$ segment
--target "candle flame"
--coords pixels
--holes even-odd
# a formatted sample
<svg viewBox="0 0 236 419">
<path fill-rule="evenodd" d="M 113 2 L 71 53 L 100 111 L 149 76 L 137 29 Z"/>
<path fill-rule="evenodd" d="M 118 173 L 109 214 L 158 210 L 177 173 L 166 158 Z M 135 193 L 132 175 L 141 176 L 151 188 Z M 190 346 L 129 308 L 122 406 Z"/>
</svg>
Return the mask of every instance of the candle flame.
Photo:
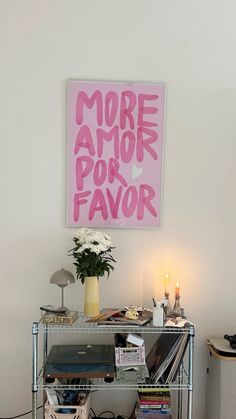
<svg viewBox="0 0 236 419">
<path fill-rule="evenodd" d="M 176 287 L 179 288 L 179 282 L 177 280 Z"/>
</svg>

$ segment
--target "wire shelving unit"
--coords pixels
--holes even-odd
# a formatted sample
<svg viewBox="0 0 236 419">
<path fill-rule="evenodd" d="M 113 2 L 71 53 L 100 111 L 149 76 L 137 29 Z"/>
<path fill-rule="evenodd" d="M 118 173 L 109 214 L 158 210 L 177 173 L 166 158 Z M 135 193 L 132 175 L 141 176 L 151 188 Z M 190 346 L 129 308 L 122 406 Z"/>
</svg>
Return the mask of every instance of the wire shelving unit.
<svg viewBox="0 0 236 419">
<path fill-rule="evenodd" d="M 194 340 L 195 331 L 194 326 L 190 324 L 184 328 L 176 327 L 155 327 L 150 323 L 144 326 L 124 325 L 106 325 L 100 326 L 96 323 L 88 322 L 88 319 L 79 313 L 78 318 L 73 325 L 55 324 L 43 324 L 42 319 L 38 322 L 34 322 L 32 326 L 32 350 L 33 354 L 32 367 L 32 419 L 37 419 L 37 399 L 38 391 L 48 388 L 54 388 L 58 390 L 62 390 L 71 389 L 75 390 L 100 391 L 104 390 L 108 391 L 115 390 L 139 390 L 146 391 L 150 389 L 154 391 L 177 390 L 182 401 L 182 391 L 188 391 L 186 414 L 185 419 L 192 419 L 193 389 L 193 362 Z M 114 334 L 117 333 L 130 333 L 153 334 L 157 335 L 163 333 L 188 334 L 189 338 L 188 340 L 187 369 L 183 365 L 180 369 L 179 374 L 174 382 L 167 384 L 147 382 L 145 384 L 141 383 L 121 383 L 115 379 L 113 382 L 106 383 L 103 379 L 89 379 L 86 384 L 67 384 L 58 379 L 55 383 L 46 383 L 44 379 L 44 365 L 46 361 L 48 353 L 48 343 L 50 335 L 57 334 L 75 334 L 79 335 L 84 334 Z M 38 363 L 39 347 L 38 337 L 42 333 L 43 343 L 43 361 L 39 369 Z M 182 419 L 182 407 L 181 410 L 181 416 L 177 419 Z"/>
</svg>

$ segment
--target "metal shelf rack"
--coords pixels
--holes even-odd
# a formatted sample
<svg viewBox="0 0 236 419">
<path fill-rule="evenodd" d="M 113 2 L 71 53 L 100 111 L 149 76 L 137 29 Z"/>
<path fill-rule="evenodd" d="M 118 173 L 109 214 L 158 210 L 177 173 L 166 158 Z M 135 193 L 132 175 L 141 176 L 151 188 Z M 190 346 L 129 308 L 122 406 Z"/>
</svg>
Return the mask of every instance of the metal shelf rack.
<svg viewBox="0 0 236 419">
<path fill-rule="evenodd" d="M 188 391 L 187 410 L 187 414 L 186 419 L 192 419 L 193 391 L 193 363 L 194 337 L 195 331 L 192 325 L 183 328 L 175 327 L 155 327 L 151 324 L 140 326 L 128 325 L 120 326 L 98 326 L 97 323 L 88 323 L 86 318 L 80 312 L 77 321 L 72 325 L 67 325 L 43 324 L 42 321 L 34 322 L 32 326 L 32 350 L 33 354 L 32 377 L 32 418 L 37 419 L 37 395 L 39 390 L 43 390 L 47 388 L 55 388 L 59 390 L 71 389 L 78 390 L 89 390 L 93 391 L 100 390 L 144 390 L 149 388 L 153 390 L 164 390 L 165 388 L 178 391 L 178 399 L 182 398 L 182 391 Z M 103 334 L 126 333 L 158 334 L 163 333 L 189 334 L 188 349 L 188 365 L 187 370 L 182 366 L 175 382 L 168 384 L 153 383 L 149 384 L 127 383 L 120 383 L 116 380 L 112 383 L 105 383 L 103 379 L 91 379 L 88 385 L 66 385 L 62 383 L 52 384 L 45 383 L 43 378 L 44 364 L 47 358 L 48 352 L 48 342 L 50 334 L 72 334 L 70 333 L 81 334 Z M 39 333 L 43 335 L 43 364 L 39 370 L 38 366 L 38 360 L 39 348 L 38 339 Z"/>
</svg>

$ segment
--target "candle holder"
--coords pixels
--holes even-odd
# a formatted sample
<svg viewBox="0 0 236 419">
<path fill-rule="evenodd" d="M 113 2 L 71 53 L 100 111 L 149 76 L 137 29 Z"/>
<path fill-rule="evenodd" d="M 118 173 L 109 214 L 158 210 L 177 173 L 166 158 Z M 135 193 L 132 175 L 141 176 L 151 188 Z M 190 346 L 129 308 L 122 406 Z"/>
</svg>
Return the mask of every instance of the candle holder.
<svg viewBox="0 0 236 419">
<path fill-rule="evenodd" d="M 181 317 L 182 311 L 180 305 L 180 296 L 176 296 L 175 298 L 175 302 L 172 313 L 171 312 L 171 317 Z"/>
<path fill-rule="evenodd" d="M 165 294 L 165 297 L 166 303 L 163 310 L 164 310 L 165 318 L 166 320 L 169 316 L 170 318 L 172 313 L 172 309 L 169 299 L 169 293 L 167 292 L 165 292 L 164 296 Z"/>
</svg>

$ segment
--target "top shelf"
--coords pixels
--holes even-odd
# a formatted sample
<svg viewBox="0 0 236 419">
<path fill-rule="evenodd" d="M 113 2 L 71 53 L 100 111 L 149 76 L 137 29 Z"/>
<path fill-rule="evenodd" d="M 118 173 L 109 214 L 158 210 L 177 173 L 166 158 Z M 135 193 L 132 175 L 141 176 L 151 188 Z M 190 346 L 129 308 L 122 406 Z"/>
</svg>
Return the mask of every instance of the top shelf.
<svg viewBox="0 0 236 419">
<path fill-rule="evenodd" d="M 83 313 L 79 313 L 78 318 L 72 325 L 62 324 L 43 324 L 41 320 L 37 323 L 33 323 L 33 328 L 38 327 L 38 332 L 49 333 L 95 333 L 99 334 L 110 333 L 152 333 L 156 334 L 161 333 L 167 333 L 194 334 L 194 326 L 190 325 L 183 328 L 177 327 L 154 327 L 151 322 L 143 326 L 127 325 L 116 325 L 118 326 L 110 325 L 103 325 L 99 326 L 97 323 L 87 322 L 88 318 L 84 317 Z"/>
</svg>

